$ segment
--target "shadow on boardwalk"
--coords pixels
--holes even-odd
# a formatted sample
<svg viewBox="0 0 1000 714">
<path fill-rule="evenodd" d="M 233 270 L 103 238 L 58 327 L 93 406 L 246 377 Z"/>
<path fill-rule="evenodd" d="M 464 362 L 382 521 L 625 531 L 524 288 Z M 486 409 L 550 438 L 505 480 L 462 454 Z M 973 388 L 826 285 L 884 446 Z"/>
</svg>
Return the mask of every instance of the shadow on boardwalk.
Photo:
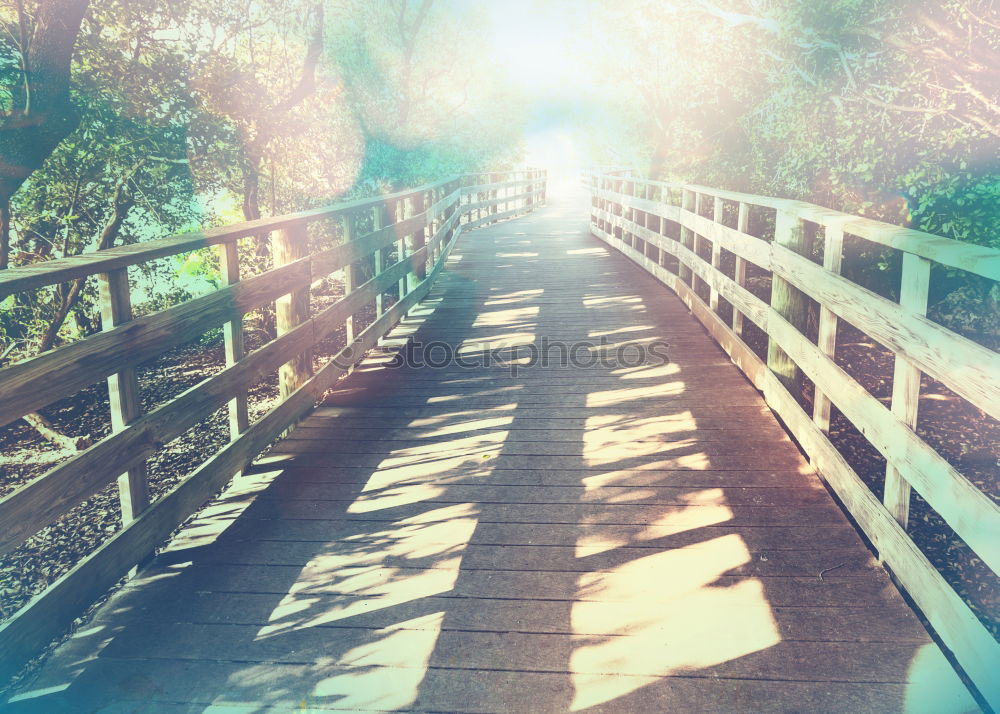
<svg viewBox="0 0 1000 714">
<path fill-rule="evenodd" d="M 503 367 L 386 368 L 385 358 L 371 358 L 317 412 L 179 535 L 169 549 L 58 651 L 9 711 L 255 712 L 304 709 L 558 712 L 563 711 L 967 711 L 975 707 L 951 670 L 755 392 L 669 291 L 602 249 L 586 235 L 586 206 L 568 199 L 529 217 L 464 236 L 432 296 L 414 357 L 428 357 L 431 339 L 472 359 L 491 349 L 549 341 L 646 344 L 669 341 L 669 361 L 632 365 Z"/>
</svg>

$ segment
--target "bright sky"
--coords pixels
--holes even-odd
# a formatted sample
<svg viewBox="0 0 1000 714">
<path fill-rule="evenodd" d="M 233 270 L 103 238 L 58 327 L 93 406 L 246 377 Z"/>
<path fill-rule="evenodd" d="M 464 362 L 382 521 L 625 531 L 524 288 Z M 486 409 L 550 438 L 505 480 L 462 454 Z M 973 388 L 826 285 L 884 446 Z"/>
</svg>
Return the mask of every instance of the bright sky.
<svg viewBox="0 0 1000 714">
<path fill-rule="evenodd" d="M 580 78 L 577 74 L 578 64 L 574 60 L 575 23 L 586 13 L 586 6 L 578 2 L 571 4 L 563 0 L 509 0 L 491 4 L 490 13 L 493 26 L 493 40 L 495 55 L 501 68 L 505 68 L 513 80 L 527 92 L 540 94 L 551 91 L 566 91 Z"/>
<path fill-rule="evenodd" d="M 574 109 L 581 98 L 576 94 L 586 81 L 578 56 L 579 23 L 586 20 L 587 4 L 565 0 L 508 0 L 492 4 L 490 9 L 493 51 L 499 69 L 507 73 L 512 84 L 524 92 L 526 101 L 538 105 L 538 114 L 533 129 L 526 139 L 526 162 L 531 165 L 546 166 L 553 174 L 574 173 L 586 162 L 579 154 L 574 137 Z"/>
</svg>

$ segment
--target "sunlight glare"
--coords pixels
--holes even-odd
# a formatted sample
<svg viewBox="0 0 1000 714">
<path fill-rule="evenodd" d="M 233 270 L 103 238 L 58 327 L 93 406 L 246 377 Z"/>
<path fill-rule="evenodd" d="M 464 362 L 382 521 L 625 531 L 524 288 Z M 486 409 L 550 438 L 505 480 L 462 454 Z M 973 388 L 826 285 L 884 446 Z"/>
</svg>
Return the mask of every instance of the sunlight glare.
<svg viewBox="0 0 1000 714">
<path fill-rule="evenodd" d="M 355 648 L 344 655 L 337 664 L 349 668 L 342 672 L 321 680 L 316 684 L 313 694 L 314 698 L 335 701 L 338 708 L 387 711 L 410 707 L 416 700 L 439 635 L 444 613 L 438 612 L 373 633 L 378 639 Z"/>
<path fill-rule="evenodd" d="M 613 672 L 629 675 L 661 676 L 709 667 L 777 645 L 782 640 L 759 579 L 749 578 L 727 587 L 714 584 L 721 575 L 751 561 L 751 554 L 740 536 L 733 534 L 689 546 L 650 554 L 607 571 L 584 574 L 579 580 L 579 598 L 572 608 L 571 618 L 576 646 L 569 661 L 574 687 L 573 712 L 596 706 L 626 695 L 646 683 L 642 678 L 626 676 L 610 678 L 602 675 Z"/>
</svg>

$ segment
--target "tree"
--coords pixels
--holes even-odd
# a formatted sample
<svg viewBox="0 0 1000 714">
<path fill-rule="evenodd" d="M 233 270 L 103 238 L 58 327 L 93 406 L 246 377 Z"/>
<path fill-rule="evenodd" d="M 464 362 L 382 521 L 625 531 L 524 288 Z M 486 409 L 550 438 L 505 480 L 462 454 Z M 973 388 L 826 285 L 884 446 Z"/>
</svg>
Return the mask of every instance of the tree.
<svg viewBox="0 0 1000 714">
<path fill-rule="evenodd" d="M 305 101 L 317 91 L 317 74 L 323 52 L 325 24 L 323 3 L 319 2 L 307 6 L 295 3 L 291 5 L 249 2 L 245 8 L 234 8 L 233 14 L 218 16 L 217 8 L 211 7 L 216 22 L 225 25 L 226 42 L 203 50 L 197 62 L 196 94 L 204 110 L 225 118 L 234 129 L 236 141 L 236 163 L 240 176 L 243 214 L 246 221 L 261 218 L 261 185 L 269 152 L 274 144 L 296 128 L 296 111 L 306 113 L 313 109 Z M 301 62 L 291 63 L 290 54 L 302 44 L 300 17 L 308 17 L 310 26 Z M 196 15 L 188 20 L 188 27 L 199 28 L 201 19 Z M 262 240 L 257 248 L 260 256 L 267 255 L 267 243 Z M 244 13 L 250 17 L 246 22 L 242 18 Z"/>
<path fill-rule="evenodd" d="M 364 140 L 364 161 L 358 178 L 361 185 L 413 185 L 454 173 L 508 166 L 515 159 L 527 117 L 526 105 L 516 89 L 505 85 L 491 58 L 483 50 L 483 36 L 489 22 L 482 8 L 453 0 L 392 0 L 381 4 L 352 0 L 341 7 L 329 39 L 329 55 L 345 88 L 346 100 Z"/>
<path fill-rule="evenodd" d="M 14 193 L 43 162 L 55 148 L 76 126 L 78 118 L 69 97 L 70 67 L 74 44 L 90 0 L 43 0 L 31 13 L 22 0 L 16 0 L 16 35 L 8 22 L 7 34 L 14 40 L 4 44 L 4 73 L 19 75 L 19 81 L 9 84 L 0 130 L 0 269 L 7 268 L 11 225 L 10 201 Z"/>
</svg>

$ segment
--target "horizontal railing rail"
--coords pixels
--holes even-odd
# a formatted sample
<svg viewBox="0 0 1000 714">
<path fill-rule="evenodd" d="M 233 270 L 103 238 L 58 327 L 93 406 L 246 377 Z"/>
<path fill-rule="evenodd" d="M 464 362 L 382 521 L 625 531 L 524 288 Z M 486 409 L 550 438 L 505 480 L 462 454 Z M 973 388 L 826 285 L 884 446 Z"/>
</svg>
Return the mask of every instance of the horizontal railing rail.
<svg viewBox="0 0 1000 714">
<path fill-rule="evenodd" d="M 1000 507 L 915 432 L 922 374 L 926 374 L 994 418 L 1000 418 L 1000 355 L 926 318 L 931 262 L 1000 281 L 1000 250 L 964 243 L 796 201 L 769 198 L 693 185 L 683 185 L 615 175 L 586 173 L 592 196 L 591 233 L 644 268 L 676 292 L 760 391 L 773 411 L 780 417 L 894 575 L 989 704 L 1000 711 L 1000 644 L 906 533 L 913 488 L 995 574 L 1000 572 Z M 834 361 L 839 319 L 849 323 L 892 351 L 895 362 L 891 402 L 887 407 Z M 881 296 L 841 275 L 845 233 L 903 252 L 899 303 Z M 829 440 L 831 405 L 850 421 L 887 460 L 883 500 L 879 500 Z M 771 274 L 771 300 L 765 301 L 746 288 L 749 267 Z M 758 356 L 744 338 L 746 320 L 758 326 L 767 338 L 767 359 Z M 807 299 L 819 304 L 818 334 L 815 340 L 806 335 Z M 749 234 L 750 211 L 761 213 L 770 233 L 763 238 Z M 807 413 L 800 398 L 803 376 L 814 386 L 812 414 Z M 812 260 L 808 249 L 812 235 L 823 244 L 822 265 Z M 722 250 L 735 255 L 732 277 L 722 270 Z M 722 318 L 722 299 L 731 305 L 732 320 Z"/>
<path fill-rule="evenodd" d="M 118 478 L 124 527 L 0 625 L 0 680 L 4 680 L 67 628 L 89 606 L 147 556 L 250 461 L 312 409 L 328 388 L 382 338 L 426 295 L 461 232 L 533 210 L 545 197 L 546 175 L 541 170 L 464 175 L 406 191 L 347 202 L 323 208 L 85 254 L 0 272 L 0 297 L 79 278 L 98 276 L 102 305 L 102 332 L 0 369 L 0 426 L 107 379 L 113 433 L 0 499 L 0 554 L 10 551 Z M 208 247 L 217 246 L 225 288 L 148 315 L 133 318 L 127 269 L 131 266 Z M 136 367 L 221 326 L 225 343 L 226 367 L 147 413 L 141 413 Z M 227 406 L 232 440 L 164 495 L 149 504 L 144 463 L 156 450 Z M 241 277 L 238 240 L 270 234 L 274 268 L 250 277 Z M 243 318 L 250 311 L 273 305 L 276 312 L 276 337 L 251 352 L 244 349 Z M 247 388 L 278 370 L 281 402 L 255 420 L 249 418 Z M 310 310 L 310 288 L 338 271 L 343 276 L 344 296 L 314 313 Z M 313 223 L 339 221 L 340 243 L 310 252 L 306 230 Z M 344 327 L 347 344 L 314 371 L 312 353 L 321 341 Z M 355 333 L 355 317 L 366 309 L 374 311 L 374 321 Z"/>
</svg>

